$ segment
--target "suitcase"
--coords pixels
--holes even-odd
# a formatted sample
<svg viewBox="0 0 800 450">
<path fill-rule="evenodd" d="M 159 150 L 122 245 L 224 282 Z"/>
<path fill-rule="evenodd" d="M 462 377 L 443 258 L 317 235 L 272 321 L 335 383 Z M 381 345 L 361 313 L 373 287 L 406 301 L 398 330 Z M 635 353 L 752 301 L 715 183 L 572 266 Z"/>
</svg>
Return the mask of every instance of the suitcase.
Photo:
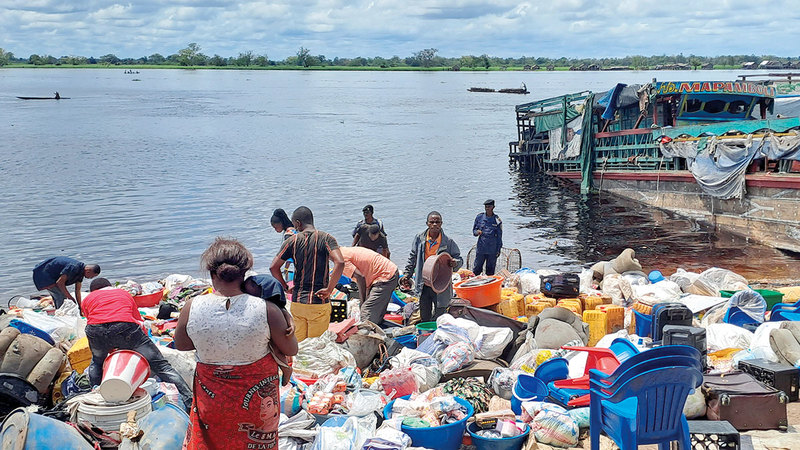
<svg viewBox="0 0 800 450">
<path fill-rule="evenodd" d="M 549 275 L 541 277 L 541 292 L 548 297 L 557 298 L 576 298 L 579 294 L 580 280 L 578 274 L 566 273 L 561 274 Z"/>
<path fill-rule="evenodd" d="M 787 364 L 773 362 L 764 359 L 740 360 L 739 365 L 740 370 L 751 375 L 757 380 L 767 385 L 784 392 L 788 397 L 790 402 L 798 400 L 798 393 L 800 382 L 800 370 Z"/>
<path fill-rule="evenodd" d="M 652 340 L 657 342 L 662 340 L 664 326 L 669 325 L 676 325 L 691 326 L 693 315 L 690 309 L 681 303 L 661 303 L 653 306 L 651 314 L 652 326 Z"/>
<path fill-rule="evenodd" d="M 702 390 L 707 400 L 707 420 L 728 420 L 738 431 L 751 430 L 764 430 L 779 429 L 784 431 L 788 428 L 787 413 L 788 396 L 783 392 L 763 384 L 759 382 L 749 374 L 741 372 L 735 372 L 724 375 L 704 375 Z"/>
</svg>

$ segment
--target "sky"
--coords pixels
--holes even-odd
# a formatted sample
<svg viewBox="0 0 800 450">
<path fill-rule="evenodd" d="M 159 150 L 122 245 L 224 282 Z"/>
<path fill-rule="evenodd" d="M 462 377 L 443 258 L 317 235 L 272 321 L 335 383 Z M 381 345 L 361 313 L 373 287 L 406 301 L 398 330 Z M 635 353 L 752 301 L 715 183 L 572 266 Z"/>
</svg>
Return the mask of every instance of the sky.
<svg viewBox="0 0 800 450">
<path fill-rule="evenodd" d="M 56 56 L 100 56 L 111 53 L 121 58 L 173 54 L 194 41 L 204 54 L 227 57 L 250 51 L 277 61 L 296 54 L 301 46 L 326 57 L 407 57 L 422 49 L 435 48 L 442 57 L 486 54 L 503 57 L 538 56 L 549 57 L 617 57 L 631 55 L 692 54 L 703 56 L 738 54 L 772 55 L 797 57 L 800 53 L 799 4 L 789 0 L 560 0 L 528 1 L 506 0 L 481 1 L 471 0 L 284 0 L 273 1 L 189 0 L 0 0 L 0 47 L 22 58 L 35 54 Z"/>
</svg>

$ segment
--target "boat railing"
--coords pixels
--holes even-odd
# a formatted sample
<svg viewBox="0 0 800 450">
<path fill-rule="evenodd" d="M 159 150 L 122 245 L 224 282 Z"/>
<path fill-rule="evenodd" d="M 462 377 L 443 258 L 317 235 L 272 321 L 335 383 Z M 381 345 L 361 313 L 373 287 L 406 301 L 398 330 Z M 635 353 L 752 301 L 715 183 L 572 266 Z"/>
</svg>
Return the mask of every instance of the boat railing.
<svg viewBox="0 0 800 450">
<path fill-rule="evenodd" d="M 664 157 L 660 152 L 659 144 L 653 137 L 652 130 L 646 128 L 607 132 L 595 133 L 595 167 L 601 170 L 672 170 L 677 167 L 673 158 Z"/>
</svg>

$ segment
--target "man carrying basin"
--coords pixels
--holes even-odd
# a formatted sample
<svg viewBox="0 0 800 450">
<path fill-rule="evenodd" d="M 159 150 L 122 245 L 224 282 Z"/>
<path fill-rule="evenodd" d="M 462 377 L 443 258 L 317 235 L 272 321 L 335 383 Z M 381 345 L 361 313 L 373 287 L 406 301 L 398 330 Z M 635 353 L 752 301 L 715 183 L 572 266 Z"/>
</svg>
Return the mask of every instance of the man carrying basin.
<svg viewBox="0 0 800 450">
<path fill-rule="evenodd" d="M 111 283 L 106 278 L 97 278 L 90 284 L 90 294 L 84 299 L 83 311 L 87 319 L 86 334 L 92 354 L 92 361 L 89 367 L 89 378 L 92 385 L 101 385 L 104 361 L 112 349 L 132 350 L 142 355 L 148 362 L 153 373 L 163 381 L 174 384 L 177 388 L 186 408 L 190 408 L 192 400 L 192 393 L 188 385 L 169 363 L 143 330 L 141 317 L 134 299 L 127 291 L 111 287 Z"/>
<path fill-rule="evenodd" d="M 87 265 L 73 258 L 60 256 L 46 259 L 35 266 L 33 270 L 33 280 L 37 290 L 47 290 L 52 297 L 56 308 L 60 308 L 66 298 L 75 301 L 79 308 L 81 307 L 81 285 L 84 278 L 90 279 L 100 274 L 100 266 L 95 264 Z M 71 296 L 66 288 L 70 285 L 74 285 L 75 297 Z"/>
<path fill-rule="evenodd" d="M 399 284 L 407 288 L 411 288 L 411 275 L 414 275 L 415 283 L 414 287 L 415 295 L 419 297 L 420 315 L 422 322 L 434 320 L 445 313 L 450 301 L 453 296 L 452 282 L 450 281 L 445 289 L 439 293 L 435 292 L 433 288 L 423 283 L 423 266 L 428 258 L 445 253 L 450 255 L 449 266 L 453 272 L 457 271 L 463 264 L 459 248 L 456 243 L 445 235 L 442 230 L 442 217 L 439 212 L 433 211 L 428 214 L 426 223 L 428 228 L 416 236 L 412 243 L 409 259 Z"/>
</svg>

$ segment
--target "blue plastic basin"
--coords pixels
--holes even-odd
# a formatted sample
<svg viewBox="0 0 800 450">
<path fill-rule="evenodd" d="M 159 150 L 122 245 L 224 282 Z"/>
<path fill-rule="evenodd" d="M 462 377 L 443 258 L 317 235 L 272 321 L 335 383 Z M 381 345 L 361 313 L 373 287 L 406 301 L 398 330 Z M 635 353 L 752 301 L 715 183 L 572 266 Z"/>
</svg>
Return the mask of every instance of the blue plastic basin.
<svg viewBox="0 0 800 450">
<path fill-rule="evenodd" d="M 535 401 L 544 400 L 548 394 L 548 390 L 546 384 L 537 378 L 527 374 L 520 374 L 517 379 L 512 392 L 511 404 L 511 408 L 514 413 L 518 415 L 522 414 L 521 403 L 527 401 Z"/>
<path fill-rule="evenodd" d="M 643 337 L 650 337 L 652 333 L 652 316 L 643 314 L 635 310 L 633 310 L 635 317 L 635 321 L 636 335 Z"/>
<path fill-rule="evenodd" d="M 466 428 L 466 422 L 474 413 L 474 409 L 470 403 L 459 397 L 455 397 L 455 400 L 467 409 L 467 413 L 465 417 L 457 422 L 436 427 L 420 428 L 415 428 L 404 425 L 401 426 L 401 431 L 405 433 L 411 437 L 413 446 L 439 450 L 459 450 Z M 386 419 L 390 419 L 392 414 L 392 408 L 395 400 L 393 400 L 384 407 L 383 414 Z M 407 399 L 411 396 L 404 396 L 403 399 Z"/>
<path fill-rule="evenodd" d="M 512 437 L 495 439 L 482 437 L 474 433 L 480 430 L 474 422 L 468 426 L 467 430 L 472 439 L 472 443 L 476 448 L 476 450 L 520 450 L 524 444 L 530 432 L 530 428 L 527 424 L 525 432 L 518 436 Z"/>
</svg>

